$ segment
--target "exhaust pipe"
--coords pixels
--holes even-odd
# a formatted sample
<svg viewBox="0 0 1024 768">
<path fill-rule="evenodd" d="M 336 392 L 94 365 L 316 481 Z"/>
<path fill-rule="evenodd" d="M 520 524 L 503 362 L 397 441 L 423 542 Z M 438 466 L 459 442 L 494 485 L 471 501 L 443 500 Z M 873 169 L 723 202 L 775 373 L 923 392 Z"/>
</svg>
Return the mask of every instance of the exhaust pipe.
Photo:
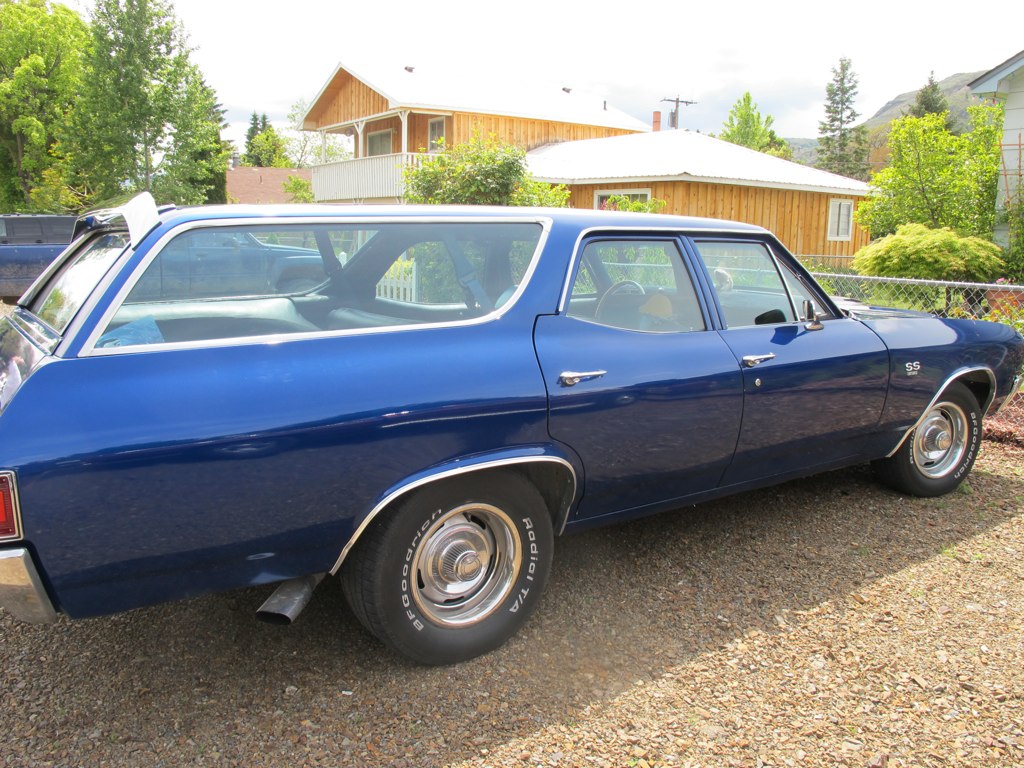
<svg viewBox="0 0 1024 768">
<path fill-rule="evenodd" d="M 257 611 L 257 618 L 268 623 L 286 625 L 293 623 L 309 601 L 315 588 L 326 574 L 322 573 L 283 581 Z"/>
</svg>

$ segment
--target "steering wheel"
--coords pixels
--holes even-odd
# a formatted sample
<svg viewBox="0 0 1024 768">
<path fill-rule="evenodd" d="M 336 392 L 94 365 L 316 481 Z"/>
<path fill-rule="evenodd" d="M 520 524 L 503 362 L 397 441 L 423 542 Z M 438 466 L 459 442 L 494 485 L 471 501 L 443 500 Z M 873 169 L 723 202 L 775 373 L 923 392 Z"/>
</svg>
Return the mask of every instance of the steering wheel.
<svg viewBox="0 0 1024 768">
<path fill-rule="evenodd" d="M 646 292 L 642 285 L 635 281 L 631 280 L 621 280 L 612 284 L 599 299 L 595 312 L 595 318 L 601 318 L 603 312 L 607 307 L 607 300 L 611 297 L 619 295 L 637 295 L 644 296 Z"/>
<path fill-rule="evenodd" d="M 646 292 L 643 286 L 637 282 L 632 280 L 621 280 L 614 283 L 605 293 L 602 297 L 602 300 L 609 296 L 622 294 L 645 295 Z"/>
</svg>

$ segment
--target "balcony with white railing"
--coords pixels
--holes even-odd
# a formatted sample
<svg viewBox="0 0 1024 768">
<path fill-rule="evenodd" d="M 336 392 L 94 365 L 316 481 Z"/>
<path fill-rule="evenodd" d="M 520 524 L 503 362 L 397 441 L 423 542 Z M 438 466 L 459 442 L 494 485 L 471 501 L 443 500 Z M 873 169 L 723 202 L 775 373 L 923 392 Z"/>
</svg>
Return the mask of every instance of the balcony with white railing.
<svg viewBox="0 0 1024 768">
<path fill-rule="evenodd" d="M 400 153 L 345 160 L 312 167 L 312 186 L 316 201 L 333 201 L 356 202 L 366 200 L 401 199 L 404 187 L 402 176 L 405 167 L 418 167 L 427 155 L 419 153 Z"/>
</svg>

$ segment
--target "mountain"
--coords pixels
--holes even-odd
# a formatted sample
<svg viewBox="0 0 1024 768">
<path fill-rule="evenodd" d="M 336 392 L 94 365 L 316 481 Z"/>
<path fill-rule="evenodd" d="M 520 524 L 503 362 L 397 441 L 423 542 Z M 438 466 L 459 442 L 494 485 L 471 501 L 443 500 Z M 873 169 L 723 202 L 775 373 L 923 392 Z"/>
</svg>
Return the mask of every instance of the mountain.
<svg viewBox="0 0 1024 768">
<path fill-rule="evenodd" d="M 982 101 L 970 91 L 968 84 L 985 72 L 979 72 L 955 74 L 938 82 L 939 87 L 946 98 L 955 124 L 965 129 L 969 124 L 967 106 L 981 105 Z M 909 112 L 916 99 L 917 90 L 901 94 L 884 105 L 877 113 L 864 123 L 871 130 L 886 126 L 895 119 Z"/>
<path fill-rule="evenodd" d="M 898 95 L 888 102 L 870 118 L 863 123 L 868 129 L 871 149 L 870 161 L 873 171 L 884 167 L 888 152 L 887 146 L 888 128 L 893 120 L 908 113 L 916 100 L 917 90 Z M 947 99 L 955 125 L 960 128 L 968 128 L 969 122 L 966 107 L 982 104 L 981 100 L 970 91 L 968 84 L 984 72 L 979 72 L 955 74 L 938 82 L 939 87 Z M 793 159 L 798 162 L 812 166 L 817 157 L 817 140 L 805 138 L 785 138 L 793 149 Z"/>
</svg>

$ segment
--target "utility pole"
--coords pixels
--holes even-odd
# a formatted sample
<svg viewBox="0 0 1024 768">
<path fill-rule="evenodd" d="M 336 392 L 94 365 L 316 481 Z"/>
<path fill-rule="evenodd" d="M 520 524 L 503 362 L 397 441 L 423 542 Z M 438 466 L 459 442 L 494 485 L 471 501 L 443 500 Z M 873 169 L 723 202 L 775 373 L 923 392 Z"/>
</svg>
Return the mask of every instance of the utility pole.
<svg viewBox="0 0 1024 768">
<path fill-rule="evenodd" d="M 669 127 L 672 129 L 679 129 L 679 111 L 681 105 L 686 106 L 694 105 L 699 102 L 694 101 L 684 100 L 677 95 L 675 98 L 668 97 L 661 100 L 663 102 L 674 103 L 675 107 L 670 113 L 669 122 Z"/>
</svg>

